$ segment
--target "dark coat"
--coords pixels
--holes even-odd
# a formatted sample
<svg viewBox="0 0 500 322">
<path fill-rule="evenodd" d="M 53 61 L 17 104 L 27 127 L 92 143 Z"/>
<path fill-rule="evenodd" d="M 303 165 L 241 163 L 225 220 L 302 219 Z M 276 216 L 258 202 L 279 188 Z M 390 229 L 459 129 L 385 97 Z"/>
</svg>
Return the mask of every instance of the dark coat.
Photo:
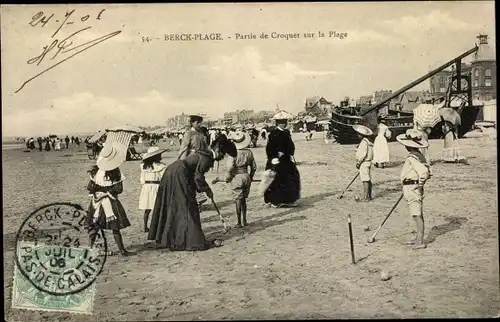
<svg viewBox="0 0 500 322">
<path fill-rule="evenodd" d="M 196 198 L 196 192 L 206 192 L 211 189 L 205 179 L 205 173 L 213 166 L 214 160 L 212 152 L 199 151 L 190 155 L 183 160 L 178 160 L 169 165 L 165 171 L 159 185 L 154 208 L 152 212 L 152 220 L 148 238 L 150 240 L 155 240 L 159 246 L 173 250 L 204 250 L 209 248 L 209 244 L 206 240 L 201 225 L 200 215 L 198 205 Z"/>
<path fill-rule="evenodd" d="M 275 205 L 292 203 L 300 199 L 300 189 L 301 191 L 300 175 L 294 161 L 293 156 L 295 152 L 295 146 L 291 138 L 291 133 L 287 130 L 274 129 L 269 134 L 266 149 L 267 159 L 266 170 L 272 169 L 276 172 L 276 176 L 264 195 L 264 201 Z M 274 165 L 271 163 L 273 158 L 278 158 L 280 164 Z M 279 152 L 284 154 L 279 158 Z"/>
</svg>

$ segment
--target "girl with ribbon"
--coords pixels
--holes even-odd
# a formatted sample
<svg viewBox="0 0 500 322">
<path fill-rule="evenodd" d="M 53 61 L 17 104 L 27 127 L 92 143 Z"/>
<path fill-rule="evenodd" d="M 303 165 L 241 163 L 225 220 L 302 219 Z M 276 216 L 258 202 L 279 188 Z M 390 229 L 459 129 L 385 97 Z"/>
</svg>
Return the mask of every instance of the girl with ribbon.
<svg viewBox="0 0 500 322">
<path fill-rule="evenodd" d="M 247 199 L 249 195 L 251 184 L 256 171 L 257 167 L 252 151 L 248 148 L 251 142 L 251 136 L 244 132 L 238 132 L 233 135 L 232 142 L 234 143 L 237 150 L 237 157 L 228 159 L 228 169 L 226 177 L 224 181 L 231 184 L 232 194 L 236 207 L 237 219 L 238 223 L 236 227 L 239 228 L 243 227 L 247 225 Z M 223 180 L 217 177 L 211 182 L 214 184 Z M 250 173 L 247 169 L 250 168 Z"/>
<path fill-rule="evenodd" d="M 90 246 L 93 247 L 97 235 L 96 231 L 99 229 L 111 230 L 117 245 L 122 256 L 130 256 L 135 254 L 127 251 L 124 246 L 120 230 L 131 226 L 125 211 L 117 196 L 123 192 L 123 187 L 122 183 L 125 178 L 121 173 L 118 166 L 125 160 L 125 151 L 121 151 L 110 143 L 105 145 L 100 154 L 95 165 L 90 171 L 90 180 L 87 187 L 91 200 L 88 211 L 87 219 L 87 223 L 90 233 Z M 108 255 L 114 255 L 113 252 Z"/>
<path fill-rule="evenodd" d="M 161 163 L 162 153 L 166 151 L 165 149 L 160 149 L 157 147 L 150 147 L 145 155 L 142 157 L 143 161 L 140 166 L 141 170 L 140 181 L 142 185 L 139 201 L 139 209 L 144 211 L 144 232 L 149 232 L 148 223 L 150 213 L 154 206 L 159 184 L 166 167 L 165 163 Z"/>
</svg>

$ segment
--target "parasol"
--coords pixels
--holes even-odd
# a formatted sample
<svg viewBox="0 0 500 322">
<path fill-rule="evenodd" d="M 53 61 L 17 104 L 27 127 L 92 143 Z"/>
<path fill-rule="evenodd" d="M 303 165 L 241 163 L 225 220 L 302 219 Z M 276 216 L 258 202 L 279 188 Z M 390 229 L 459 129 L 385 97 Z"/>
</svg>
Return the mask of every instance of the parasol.
<svg viewBox="0 0 500 322">
<path fill-rule="evenodd" d="M 443 119 L 445 121 L 451 122 L 454 125 L 461 125 L 461 118 L 457 111 L 456 112 L 453 108 L 447 107 L 443 107 L 438 110 L 440 115 Z"/>
<path fill-rule="evenodd" d="M 421 127 L 426 128 L 432 128 L 441 121 L 441 116 L 438 108 L 431 104 L 421 104 L 413 110 L 414 118 L 414 122 L 418 123 Z"/>
</svg>

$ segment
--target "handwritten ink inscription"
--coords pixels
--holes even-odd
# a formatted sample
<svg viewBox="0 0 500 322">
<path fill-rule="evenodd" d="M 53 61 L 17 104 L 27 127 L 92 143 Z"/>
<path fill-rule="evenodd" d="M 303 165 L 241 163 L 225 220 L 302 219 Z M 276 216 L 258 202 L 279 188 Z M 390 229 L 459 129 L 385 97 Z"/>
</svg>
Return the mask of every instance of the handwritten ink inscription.
<svg viewBox="0 0 500 322">
<path fill-rule="evenodd" d="M 92 26 L 88 26 L 92 20 L 101 20 L 103 14 L 106 9 L 102 9 L 94 18 L 89 14 L 85 14 L 81 16 L 75 14 L 75 9 L 66 12 L 64 16 L 58 19 L 54 13 L 46 14 L 41 11 L 32 16 L 31 20 L 28 24 L 32 27 L 47 28 L 53 26 L 57 28 L 50 38 L 51 40 L 50 44 L 43 46 L 40 54 L 27 60 L 28 65 L 36 64 L 38 66 L 47 60 L 53 60 L 58 57 L 62 59 L 55 63 L 24 82 L 14 93 L 19 93 L 28 83 L 41 76 L 50 70 L 81 53 L 123 32 L 118 30 L 102 36 L 80 44 L 74 44 L 75 36 L 82 35 L 86 32 L 92 29 Z M 65 28 L 72 28 L 66 26 L 75 24 L 80 25 L 80 29 L 73 32 L 61 39 L 56 37 L 60 32 L 64 32 Z M 87 26 L 82 26 L 82 24 L 87 24 Z"/>
</svg>

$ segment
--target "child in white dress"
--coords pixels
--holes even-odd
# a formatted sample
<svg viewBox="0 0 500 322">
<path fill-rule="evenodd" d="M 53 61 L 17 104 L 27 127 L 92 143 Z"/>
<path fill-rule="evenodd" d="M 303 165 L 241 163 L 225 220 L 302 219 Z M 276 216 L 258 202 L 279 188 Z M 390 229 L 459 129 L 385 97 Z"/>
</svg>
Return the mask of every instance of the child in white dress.
<svg viewBox="0 0 500 322">
<path fill-rule="evenodd" d="M 144 233 L 149 231 L 148 225 L 149 215 L 154 206 L 160 181 L 166 168 L 165 164 L 161 162 L 161 154 L 167 150 L 161 150 L 157 147 L 150 147 L 147 152 L 143 157 L 143 161 L 140 166 L 141 168 L 140 183 L 143 185 L 141 191 L 139 201 L 139 209 L 144 211 Z"/>
</svg>

